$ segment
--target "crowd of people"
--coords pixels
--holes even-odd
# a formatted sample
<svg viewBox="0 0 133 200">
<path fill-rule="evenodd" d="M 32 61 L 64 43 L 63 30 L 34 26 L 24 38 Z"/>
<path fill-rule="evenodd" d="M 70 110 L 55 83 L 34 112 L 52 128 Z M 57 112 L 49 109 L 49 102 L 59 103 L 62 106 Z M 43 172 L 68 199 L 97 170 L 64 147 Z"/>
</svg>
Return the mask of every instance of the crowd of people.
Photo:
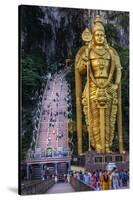
<svg viewBox="0 0 133 200">
<path fill-rule="evenodd" d="M 42 113 L 40 127 L 39 131 L 38 138 L 37 146 L 41 148 L 41 149 L 45 149 L 47 146 L 51 146 L 54 148 L 58 146 L 65 147 L 67 147 L 67 141 L 66 137 L 67 127 L 67 120 L 68 116 L 67 109 L 68 104 L 67 100 L 68 92 L 68 88 L 66 80 L 62 77 L 64 77 L 64 73 L 65 72 L 61 71 L 57 73 L 55 73 L 52 77 L 50 72 L 48 76 L 49 83 L 48 81 L 48 86 L 46 92 L 44 96 L 43 103 Z"/>
<path fill-rule="evenodd" d="M 93 172 L 85 171 L 86 172 L 78 171 L 72 172 L 71 174 L 73 177 L 74 178 L 85 183 L 86 184 L 92 187 L 96 190 L 105 190 L 114 189 L 127 188 L 129 184 L 129 171 L 127 170 L 120 170 L 119 172 L 117 168 L 115 168 L 111 171 L 103 170 L 97 170 Z"/>
<path fill-rule="evenodd" d="M 69 174 L 64 174 L 64 183 L 70 183 L 70 176 L 72 176 L 68 173 Z M 58 183 L 58 176 L 57 175 L 53 175 L 52 177 L 54 180 L 55 184 Z"/>
</svg>

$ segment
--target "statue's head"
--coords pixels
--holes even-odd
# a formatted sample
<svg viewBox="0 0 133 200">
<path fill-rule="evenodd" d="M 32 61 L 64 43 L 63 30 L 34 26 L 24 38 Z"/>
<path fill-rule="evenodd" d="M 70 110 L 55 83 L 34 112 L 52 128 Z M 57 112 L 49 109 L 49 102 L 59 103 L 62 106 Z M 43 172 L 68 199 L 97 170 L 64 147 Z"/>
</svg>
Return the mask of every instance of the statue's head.
<svg viewBox="0 0 133 200">
<path fill-rule="evenodd" d="M 105 42 L 105 32 L 102 20 L 101 20 L 100 16 L 96 16 L 96 18 L 94 22 L 94 25 L 92 29 L 93 39 L 94 45 L 101 46 L 103 46 Z"/>
</svg>

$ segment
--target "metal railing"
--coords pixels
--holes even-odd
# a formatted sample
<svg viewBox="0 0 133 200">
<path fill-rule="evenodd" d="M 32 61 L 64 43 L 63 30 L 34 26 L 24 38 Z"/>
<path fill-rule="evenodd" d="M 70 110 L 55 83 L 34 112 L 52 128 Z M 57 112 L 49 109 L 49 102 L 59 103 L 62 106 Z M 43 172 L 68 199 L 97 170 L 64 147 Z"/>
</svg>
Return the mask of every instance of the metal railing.
<svg viewBox="0 0 133 200">
<path fill-rule="evenodd" d="M 70 182 L 75 191 L 79 192 L 82 191 L 94 191 L 95 189 L 90 185 L 88 185 L 82 181 L 77 179 L 72 176 L 70 178 Z"/>
<path fill-rule="evenodd" d="M 26 195 L 35 194 L 39 194 L 46 193 L 46 191 L 54 185 L 54 180 L 52 179 L 48 180 L 38 180 L 26 181 L 22 183 L 21 184 L 21 195 Z"/>
</svg>

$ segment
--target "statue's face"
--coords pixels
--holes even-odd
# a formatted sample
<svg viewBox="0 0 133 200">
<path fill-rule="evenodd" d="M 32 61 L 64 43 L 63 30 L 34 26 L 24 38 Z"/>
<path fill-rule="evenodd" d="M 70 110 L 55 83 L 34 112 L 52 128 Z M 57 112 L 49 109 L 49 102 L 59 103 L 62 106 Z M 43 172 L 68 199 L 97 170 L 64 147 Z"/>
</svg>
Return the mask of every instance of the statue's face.
<svg viewBox="0 0 133 200">
<path fill-rule="evenodd" d="M 105 36 L 103 32 L 101 31 L 96 31 L 94 34 L 94 43 L 97 45 L 102 46 L 103 45 L 105 40 Z"/>
</svg>

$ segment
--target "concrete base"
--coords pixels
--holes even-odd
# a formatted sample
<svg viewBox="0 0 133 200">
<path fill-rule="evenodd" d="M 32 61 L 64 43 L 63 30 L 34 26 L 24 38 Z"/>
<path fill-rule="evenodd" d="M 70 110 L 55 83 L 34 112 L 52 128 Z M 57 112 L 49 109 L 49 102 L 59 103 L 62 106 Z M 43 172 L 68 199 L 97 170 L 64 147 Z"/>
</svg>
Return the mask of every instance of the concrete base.
<svg viewBox="0 0 133 200">
<path fill-rule="evenodd" d="M 122 154 L 116 152 L 103 154 L 101 153 L 97 153 L 94 151 L 89 151 L 85 153 L 85 168 L 86 170 L 95 171 L 97 169 L 102 169 L 102 170 L 106 169 L 107 164 L 110 163 L 115 163 L 118 169 L 118 170 L 125 169 L 129 169 L 129 155 L 128 153 Z"/>
</svg>

